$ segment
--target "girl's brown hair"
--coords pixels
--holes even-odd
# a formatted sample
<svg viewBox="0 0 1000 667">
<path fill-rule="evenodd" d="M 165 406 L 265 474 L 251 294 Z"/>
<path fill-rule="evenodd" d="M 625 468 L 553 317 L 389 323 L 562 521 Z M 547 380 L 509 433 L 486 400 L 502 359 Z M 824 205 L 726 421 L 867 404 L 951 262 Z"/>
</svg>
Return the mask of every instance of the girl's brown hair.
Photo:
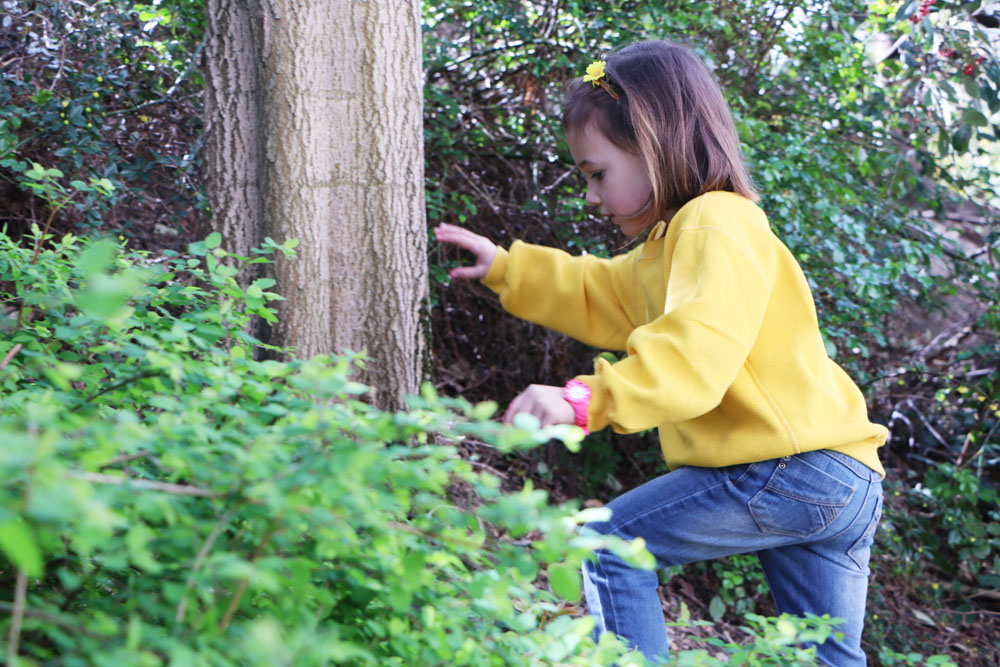
<svg viewBox="0 0 1000 667">
<path fill-rule="evenodd" d="M 607 56 L 605 70 L 608 84 L 618 95 L 618 101 L 602 87 L 577 79 L 570 84 L 562 119 L 563 128 L 568 133 L 581 130 L 592 122 L 610 141 L 624 151 L 637 155 L 643 160 L 653 186 L 653 202 L 649 223 L 654 223 L 695 197 L 710 191 L 732 191 L 757 202 L 759 198 L 749 176 L 731 114 L 715 79 L 701 60 L 685 47 L 665 41 L 650 41 L 633 44 Z"/>
</svg>

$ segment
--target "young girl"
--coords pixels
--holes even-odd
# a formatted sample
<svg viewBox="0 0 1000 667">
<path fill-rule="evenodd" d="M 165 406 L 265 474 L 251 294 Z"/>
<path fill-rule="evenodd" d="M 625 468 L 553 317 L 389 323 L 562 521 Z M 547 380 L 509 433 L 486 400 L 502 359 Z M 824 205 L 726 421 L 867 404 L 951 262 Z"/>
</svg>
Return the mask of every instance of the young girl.
<svg viewBox="0 0 1000 667">
<path fill-rule="evenodd" d="M 860 643 L 864 617 L 870 547 L 881 510 L 883 469 L 875 452 L 886 440 L 888 430 L 869 421 L 862 392 L 826 354 L 808 284 L 792 254 L 772 233 L 745 168 L 732 118 L 716 82 L 705 66 L 686 48 L 660 41 L 634 44 L 588 67 L 585 77 L 572 83 L 562 118 L 572 156 L 587 181 L 586 199 L 630 238 L 644 235 L 644 243 L 615 258 L 578 257 L 517 241 L 506 252 L 482 236 L 448 224 L 436 228 L 437 239 L 472 251 L 477 263 L 451 271 L 452 278 L 482 279 L 511 314 L 560 331 L 596 347 L 628 352 L 617 364 L 598 358 L 593 374 L 573 378 L 563 387 L 531 385 L 511 402 L 504 420 L 526 411 L 546 425 L 568 423 L 593 431 L 610 426 L 621 434 L 658 427 L 663 454 L 671 471 L 610 502 L 612 519 L 588 527 L 627 539 L 642 537 L 661 567 L 752 551 L 758 555 L 779 611 L 842 618 L 837 635 L 818 647 L 819 659 L 837 667 L 866 664 Z M 635 570 L 610 553 L 601 552 L 583 567 L 586 598 L 599 630 L 619 634 L 653 660 L 667 654 L 668 642 L 654 571 Z"/>
</svg>

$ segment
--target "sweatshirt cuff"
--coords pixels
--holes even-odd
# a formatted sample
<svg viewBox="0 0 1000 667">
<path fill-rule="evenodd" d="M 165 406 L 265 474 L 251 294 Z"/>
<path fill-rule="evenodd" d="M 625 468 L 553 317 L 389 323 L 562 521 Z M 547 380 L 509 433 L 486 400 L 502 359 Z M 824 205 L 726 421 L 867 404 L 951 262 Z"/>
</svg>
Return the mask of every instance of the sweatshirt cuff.
<svg viewBox="0 0 1000 667">
<path fill-rule="evenodd" d="M 591 392 L 591 397 L 588 408 L 587 429 L 592 432 L 605 428 L 609 422 L 608 417 L 612 404 L 611 396 L 606 389 L 603 381 L 599 375 L 582 375 L 574 378 L 590 386 Z"/>
<path fill-rule="evenodd" d="M 507 250 L 498 246 L 496 255 L 488 271 L 487 275 L 480 279 L 482 283 L 495 292 L 500 292 L 505 284 L 509 254 Z"/>
</svg>

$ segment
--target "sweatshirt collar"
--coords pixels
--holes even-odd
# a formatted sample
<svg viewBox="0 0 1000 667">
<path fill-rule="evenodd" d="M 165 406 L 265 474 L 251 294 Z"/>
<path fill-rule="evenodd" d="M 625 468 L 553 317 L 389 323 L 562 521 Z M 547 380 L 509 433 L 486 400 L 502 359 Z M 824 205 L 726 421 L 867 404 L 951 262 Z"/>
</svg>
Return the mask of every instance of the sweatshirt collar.
<svg viewBox="0 0 1000 667">
<path fill-rule="evenodd" d="M 665 234 L 667 226 L 666 221 L 659 221 L 653 226 L 648 235 L 646 241 L 655 241 L 661 239 Z"/>
</svg>

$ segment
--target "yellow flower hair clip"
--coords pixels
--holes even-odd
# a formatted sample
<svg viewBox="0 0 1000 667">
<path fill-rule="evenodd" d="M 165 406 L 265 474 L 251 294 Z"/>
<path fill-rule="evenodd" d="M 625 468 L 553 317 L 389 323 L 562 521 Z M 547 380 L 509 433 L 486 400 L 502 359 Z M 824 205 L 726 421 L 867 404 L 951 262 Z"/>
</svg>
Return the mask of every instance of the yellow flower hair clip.
<svg viewBox="0 0 1000 667">
<path fill-rule="evenodd" d="M 583 77 L 583 82 L 590 82 L 595 86 L 601 86 L 614 100 L 619 101 L 619 96 L 612 88 L 607 78 L 605 69 L 606 67 L 606 61 L 602 60 L 598 60 L 588 66 Z"/>
<path fill-rule="evenodd" d="M 600 60 L 592 63 L 586 68 L 586 72 L 583 77 L 583 82 L 594 82 L 594 85 L 598 85 L 598 81 L 605 76 L 606 61 Z"/>
</svg>

